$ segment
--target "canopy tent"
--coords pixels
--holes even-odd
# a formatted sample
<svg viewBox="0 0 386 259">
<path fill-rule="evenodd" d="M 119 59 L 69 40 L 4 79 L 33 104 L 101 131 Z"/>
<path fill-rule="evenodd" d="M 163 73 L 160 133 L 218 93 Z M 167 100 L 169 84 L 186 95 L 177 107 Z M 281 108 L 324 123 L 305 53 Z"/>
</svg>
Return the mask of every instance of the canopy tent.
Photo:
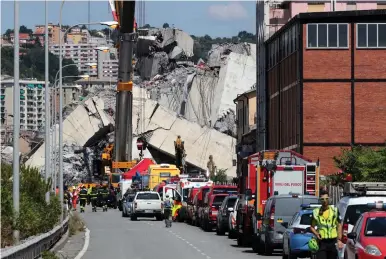
<svg viewBox="0 0 386 259">
<path fill-rule="evenodd" d="M 152 159 L 146 158 L 144 158 L 136 165 L 127 172 L 126 172 L 122 174 L 122 179 L 129 180 L 131 180 L 134 175 L 135 177 L 137 171 L 140 175 L 144 175 L 148 173 L 148 170 L 149 166 L 155 164 L 155 163 Z"/>
</svg>

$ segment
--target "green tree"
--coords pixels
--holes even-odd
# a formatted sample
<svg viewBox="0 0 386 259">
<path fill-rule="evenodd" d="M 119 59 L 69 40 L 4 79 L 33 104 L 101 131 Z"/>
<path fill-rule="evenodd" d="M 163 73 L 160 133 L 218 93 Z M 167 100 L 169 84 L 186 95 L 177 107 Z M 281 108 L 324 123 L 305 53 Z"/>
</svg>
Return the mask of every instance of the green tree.
<svg viewBox="0 0 386 259">
<path fill-rule="evenodd" d="M 31 47 L 33 48 L 24 50 L 25 54 L 21 56 L 20 61 L 20 78 L 36 78 L 39 80 L 44 80 L 45 76 L 45 55 L 44 48 L 38 47 Z M 2 47 L 1 50 L 2 61 L 1 73 L 13 76 L 13 47 Z M 59 67 L 59 57 L 49 52 L 49 78 L 50 82 L 54 83 L 55 77 Z M 75 76 L 80 75 L 76 66 L 68 66 L 63 69 L 63 77 L 68 76 Z M 70 59 L 63 59 L 62 65 L 64 66 L 75 63 Z M 62 82 L 72 82 L 78 78 L 64 78 Z"/>
<path fill-rule="evenodd" d="M 212 181 L 216 183 L 217 182 L 222 183 L 226 183 L 227 181 L 227 175 L 226 173 L 227 169 L 218 169 L 216 175 L 211 178 Z"/>
<path fill-rule="evenodd" d="M 61 211 L 61 206 L 57 196 L 52 196 L 49 205 L 45 201 L 45 193 L 50 190 L 51 182 L 50 179 L 47 183 L 41 175 L 38 169 L 30 167 L 20 166 L 20 214 L 15 216 L 12 204 L 12 189 L 13 185 L 12 180 L 12 166 L 5 164 L 1 164 L 1 242 L 1 247 L 12 245 L 13 241 L 12 236 L 12 231 L 17 227 L 20 231 L 21 238 L 24 239 L 31 236 L 46 232 L 53 228 L 58 222 Z M 15 218 L 16 225 L 13 223 Z"/>
<path fill-rule="evenodd" d="M 163 28 L 169 28 L 170 27 L 168 23 L 164 23 L 163 26 Z"/>
<path fill-rule="evenodd" d="M 152 27 L 148 24 L 146 24 L 141 28 L 148 29 Z"/>
<path fill-rule="evenodd" d="M 334 157 L 334 161 L 337 167 L 341 169 L 346 175 L 349 174 L 352 176 L 353 181 L 377 181 L 386 182 L 386 148 L 372 149 L 374 148 L 359 146 L 354 146 L 351 150 L 343 149 L 341 155 Z"/>
</svg>

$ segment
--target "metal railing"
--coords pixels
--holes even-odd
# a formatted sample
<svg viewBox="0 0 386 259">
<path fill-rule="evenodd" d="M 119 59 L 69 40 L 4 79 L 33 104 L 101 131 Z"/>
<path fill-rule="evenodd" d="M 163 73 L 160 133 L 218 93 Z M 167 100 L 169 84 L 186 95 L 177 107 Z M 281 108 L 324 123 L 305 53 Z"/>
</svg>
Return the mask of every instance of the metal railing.
<svg viewBox="0 0 386 259">
<path fill-rule="evenodd" d="M 57 226 L 50 231 L 46 233 L 40 235 L 19 245 L 1 249 L 1 259 L 11 259 L 15 258 L 22 259 L 32 259 L 39 258 L 44 251 L 48 250 L 61 239 L 62 236 L 67 232 L 68 228 L 69 221 L 69 217 L 67 217 L 62 224 Z"/>
</svg>

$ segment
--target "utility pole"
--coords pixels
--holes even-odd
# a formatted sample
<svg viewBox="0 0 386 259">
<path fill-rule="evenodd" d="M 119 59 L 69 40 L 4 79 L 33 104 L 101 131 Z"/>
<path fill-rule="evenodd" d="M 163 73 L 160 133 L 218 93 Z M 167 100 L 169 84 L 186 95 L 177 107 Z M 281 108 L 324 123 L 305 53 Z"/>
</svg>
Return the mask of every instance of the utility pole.
<svg viewBox="0 0 386 259">
<path fill-rule="evenodd" d="M 132 90 L 133 86 L 132 79 L 132 73 L 133 69 L 132 65 L 133 53 L 133 45 L 137 38 L 137 34 L 134 31 L 135 7 L 135 1 L 122 1 L 120 6 L 122 10 L 119 10 L 120 15 L 119 56 L 119 65 L 117 91 L 116 101 L 115 150 L 115 163 L 117 164 L 112 166 L 116 171 L 120 168 L 127 168 L 128 166 L 121 162 L 126 162 L 131 161 L 132 157 L 132 109 L 133 95 Z"/>
<path fill-rule="evenodd" d="M 48 2 L 49 1 L 45 0 L 45 178 L 46 182 L 48 182 L 50 175 L 51 168 L 50 157 L 50 103 L 50 99 L 49 76 L 49 62 L 48 47 L 49 42 L 48 37 Z M 48 204 L 50 201 L 50 191 L 48 190 L 45 195 L 45 199 Z"/>
<path fill-rule="evenodd" d="M 20 203 L 19 205 L 20 197 L 19 189 L 20 185 L 19 181 L 20 171 L 19 146 L 20 124 L 20 96 L 19 73 L 19 33 L 20 29 L 19 22 L 19 1 L 14 1 L 14 76 L 13 99 L 13 159 L 13 208 L 16 216 L 15 219 L 19 215 Z M 13 230 L 13 236 L 16 244 L 20 243 L 19 242 L 20 234 L 18 229 Z"/>
</svg>

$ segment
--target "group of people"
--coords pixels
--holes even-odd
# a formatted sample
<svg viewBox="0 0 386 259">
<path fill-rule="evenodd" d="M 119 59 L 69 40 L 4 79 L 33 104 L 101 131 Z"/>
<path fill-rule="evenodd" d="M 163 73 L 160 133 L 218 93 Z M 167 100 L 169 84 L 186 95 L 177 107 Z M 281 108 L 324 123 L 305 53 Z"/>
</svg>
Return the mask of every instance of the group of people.
<svg viewBox="0 0 386 259">
<path fill-rule="evenodd" d="M 96 211 L 97 206 L 103 207 L 103 210 L 107 210 L 108 200 L 112 200 L 116 199 L 116 195 L 115 191 L 111 186 L 110 191 L 107 187 L 107 185 L 100 185 L 93 187 L 83 185 L 78 188 L 77 189 L 74 185 L 71 189 L 65 188 L 64 198 L 64 202 L 68 211 L 71 209 L 75 211 L 77 210 L 77 205 L 79 201 L 80 207 L 80 212 L 85 212 L 85 205 L 92 205 L 92 210 Z"/>
</svg>

